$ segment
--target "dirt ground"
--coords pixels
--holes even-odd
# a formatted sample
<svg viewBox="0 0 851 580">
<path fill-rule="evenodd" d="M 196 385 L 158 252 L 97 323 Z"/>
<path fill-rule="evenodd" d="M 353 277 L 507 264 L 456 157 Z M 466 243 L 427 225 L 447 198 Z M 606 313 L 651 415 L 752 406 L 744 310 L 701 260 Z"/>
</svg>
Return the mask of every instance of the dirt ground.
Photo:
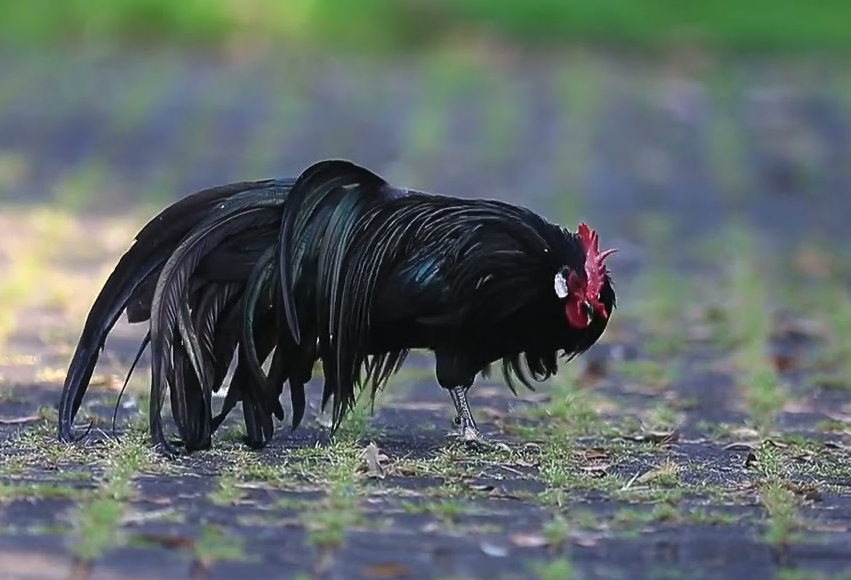
<svg viewBox="0 0 851 580">
<path fill-rule="evenodd" d="M 0 97 L 0 189 L 5 201 L 0 217 L 0 579 L 283 578 L 360 579 L 712 579 L 850 580 L 851 576 L 851 258 L 836 243 L 850 217 L 848 161 L 851 157 L 847 79 L 819 69 L 755 63 L 698 68 L 689 60 L 661 66 L 604 59 L 476 64 L 473 73 L 455 63 L 217 62 L 187 57 L 24 59 L 4 56 Z M 507 451 L 473 452 L 447 440 L 452 404 L 433 380 L 430 356 L 414 355 L 375 405 L 360 407 L 331 442 L 313 398 L 306 423 L 294 432 L 281 423 L 270 447 L 256 453 L 242 446 L 239 407 L 207 451 L 167 462 L 147 448 L 147 367 L 142 364 L 119 406 L 117 438 L 110 427 L 117 391 L 143 329 L 121 324 L 111 339 L 78 420 L 97 420 L 91 435 L 73 446 L 56 442 L 55 414 L 64 371 L 89 306 L 117 258 L 152 211 L 178 196 L 213 183 L 293 173 L 318 157 L 353 158 L 406 185 L 458 194 L 492 196 L 524 203 L 571 227 L 584 218 L 600 232 L 603 245 L 622 249 L 610 262 L 620 305 L 602 342 L 538 390 L 514 396 L 497 380 L 481 380 L 470 400 L 484 433 L 509 445 Z M 51 101 L 47 84 L 58 79 L 62 98 Z"/>
</svg>

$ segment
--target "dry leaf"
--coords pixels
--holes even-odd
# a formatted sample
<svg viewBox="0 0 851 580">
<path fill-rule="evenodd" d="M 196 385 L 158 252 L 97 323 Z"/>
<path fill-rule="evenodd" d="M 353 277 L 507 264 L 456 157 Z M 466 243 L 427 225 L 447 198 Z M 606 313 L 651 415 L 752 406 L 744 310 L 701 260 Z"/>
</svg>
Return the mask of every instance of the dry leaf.
<svg viewBox="0 0 851 580">
<path fill-rule="evenodd" d="M 505 546 L 494 544 L 487 542 L 480 542 L 480 548 L 484 554 L 493 557 L 505 557 L 509 555 L 509 549 Z"/>
<path fill-rule="evenodd" d="M 608 459 L 608 454 L 604 449 L 596 448 L 592 448 L 586 450 L 584 454 L 586 460 Z"/>
<path fill-rule="evenodd" d="M 522 548 L 534 548 L 545 547 L 549 545 L 549 541 L 543 536 L 532 534 L 516 534 L 511 536 L 511 542 L 516 546 Z"/>
<path fill-rule="evenodd" d="M 610 466 L 611 465 L 602 463 L 598 464 L 583 466 L 579 469 L 587 473 L 596 475 L 601 476 L 605 475 Z"/>
<path fill-rule="evenodd" d="M 424 525 L 421 529 L 423 533 L 432 533 L 440 531 L 441 527 L 438 522 L 429 522 L 428 524 Z"/>
<path fill-rule="evenodd" d="M 639 483 L 646 483 L 652 481 L 658 477 L 666 475 L 677 474 L 681 471 L 681 467 L 675 463 L 668 462 L 658 466 L 656 466 L 640 475 L 635 481 Z"/>
<path fill-rule="evenodd" d="M 849 527 L 845 525 L 837 523 L 822 523 L 817 521 L 815 522 L 809 523 L 807 527 L 808 531 L 831 533 L 843 533 L 849 531 Z"/>
<path fill-rule="evenodd" d="M 587 361 L 578 379 L 581 386 L 586 386 L 603 378 L 608 374 L 608 365 L 605 359 L 601 358 Z"/>
<path fill-rule="evenodd" d="M 487 484 L 467 483 L 465 482 L 467 486 L 470 490 L 477 491 L 491 491 L 495 489 L 494 485 Z"/>
<path fill-rule="evenodd" d="M 178 535 L 159 534 L 149 533 L 142 533 L 133 535 L 138 539 L 144 542 L 156 544 L 169 549 L 192 549 L 194 546 L 194 541 L 191 537 Z"/>
<path fill-rule="evenodd" d="M 165 508 L 163 509 L 147 511 L 133 512 L 127 514 L 120 519 L 120 524 L 125 525 L 143 523 L 168 516 L 175 512 L 174 508 Z"/>
<path fill-rule="evenodd" d="M 755 430 L 751 428 L 745 427 L 741 427 L 730 430 L 730 435 L 737 437 L 741 440 L 757 440 L 760 434 Z"/>
<path fill-rule="evenodd" d="M 523 477 L 524 473 L 520 471 L 509 466 L 503 465 L 498 465 L 497 467 L 508 472 L 518 476 Z"/>
<path fill-rule="evenodd" d="M 772 358 L 773 365 L 777 371 L 781 373 L 786 372 L 790 370 L 795 367 L 796 362 L 795 358 L 787 354 L 775 354 Z"/>
<path fill-rule="evenodd" d="M 376 478 L 383 479 L 385 475 L 385 471 L 381 463 L 382 460 L 387 461 L 388 457 L 380 452 L 379 448 L 374 442 L 370 442 L 364 450 L 363 449 L 362 456 L 366 464 L 367 476 L 371 478 Z"/>
<path fill-rule="evenodd" d="M 156 497 L 148 497 L 144 498 L 144 501 L 155 505 L 171 505 L 173 502 L 172 498 L 168 496 L 158 496 Z"/>
<path fill-rule="evenodd" d="M 363 568 L 364 575 L 376 578 L 407 578 L 411 576 L 411 571 L 407 566 L 397 563 L 379 563 L 367 566 Z"/>
<path fill-rule="evenodd" d="M 600 537 L 587 535 L 574 538 L 573 541 L 574 544 L 581 547 L 595 547 L 598 543 Z"/>
<path fill-rule="evenodd" d="M 679 433 L 676 429 L 669 432 L 648 432 L 648 433 L 631 436 L 625 436 L 622 438 L 638 442 L 649 442 L 657 444 L 666 444 L 675 442 L 679 440 Z"/>
<path fill-rule="evenodd" d="M 749 467 L 754 463 L 757 461 L 757 457 L 755 453 L 751 450 L 747 455 L 745 462 L 745 467 Z"/>
</svg>

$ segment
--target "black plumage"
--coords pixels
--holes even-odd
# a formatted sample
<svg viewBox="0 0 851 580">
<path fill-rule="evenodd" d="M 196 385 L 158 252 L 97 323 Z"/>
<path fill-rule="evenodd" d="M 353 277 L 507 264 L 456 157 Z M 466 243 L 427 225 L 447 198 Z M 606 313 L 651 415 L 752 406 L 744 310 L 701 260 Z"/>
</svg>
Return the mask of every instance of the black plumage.
<svg viewBox="0 0 851 580">
<path fill-rule="evenodd" d="M 372 396 L 401 364 L 410 349 L 428 349 L 435 353 L 437 382 L 453 394 L 464 439 L 482 440 L 466 404 L 466 394 L 478 373 L 486 373 L 492 363 L 501 360 L 505 379 L 513 391 L 515 379 L 528 387 L 556 373 L 559 351 L 571 358 L 587 350 L 603 333 L 616 302 L 611 280 L 602 262 L 611 252 L 600 254 L 595 235 L 583 225 L 577 235 L 548 222 L 530 210 L 500 201 L 449 197 L 396 188 L 366 169 L 341 160 L 316 163 L 300 176 L 284 206 L 280 245 L 284 308 L 294 341 L 318 342 L 325 378 L 324 400 L 332 399 L 335 427 L 354 403 L 357 388 L 369 385 Z M 567 320 L 573 303 L 586 308 L 591 320 Z M 556 279 L 571 287 L 566 296 L 557 295 Z"/>
<path fill-rule="evenodd" d="M 467 442 L 484 443 L 467 404 L 467 392 L 478 374 L 486 374 L 498 360 L 509 387 L 544 380 L 557 371 L 559 353 L 569 359 L 585 351 L 602 336 L 615 305 L 615 293 L 603 260 L 612 252 L 599 252 L 596 234 L 582 224 L 576 234 L 549 222 L 528 209 L 500 201 L 450 197 L 398 188 L 364 167 L 342 160 L 327 160 L 311 165 L 295 180 L 272 180 L 236 184 L 195 194 L 164 211 L 143 229 L 104 287 L 91 312 L 69 370 L 60 407 L 60 437 L 72 438 L 72 422 L 104 340 L 125 306 L 132 322 L 150 321 L 152 372 L 151 430 L 154 439 L 168 454 L 176 451 L 162 431 L 162 398 L 168 389 L 181 443 L 191 450 L 209 446 L 211 435 L 238 401 L 242 400 L 249 445 L 264 446 L 273 434 L 272 416 L 284 419 L 279 397 L 288 381 L 295 429 L 304 415 L 305 392 L 315 361 L 321 360 L 324 378 L 323 407 L 331 401 L 334 430 L 353 406 L 358 389 L 368 388 L 372 397 L 401 366 L 411 349 L 427 349 L 435 353 L 437 382 L 450 392 L 457 411 L 458 435 Z M 212 418 L 210 393 L 220 387 L 235 351 L 239 361 L 221 414 Z M 271 355 L 268 373 L 261 365 Z"/>
</svg>

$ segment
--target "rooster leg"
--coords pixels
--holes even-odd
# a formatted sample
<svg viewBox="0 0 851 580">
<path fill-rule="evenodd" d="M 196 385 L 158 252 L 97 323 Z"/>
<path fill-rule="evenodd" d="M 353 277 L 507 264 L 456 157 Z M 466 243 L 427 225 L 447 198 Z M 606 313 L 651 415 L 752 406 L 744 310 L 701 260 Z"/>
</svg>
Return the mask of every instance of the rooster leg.
<svg viewBox="0 0 851 580">
<path fill-rule="evenodd" d="M 458 427 L 457 431 L 449 434 L 449 436 L 456 438 L 460 441 L 464 442 L 468 447 L 491 450 L 502 449 L 507 449 L 506 445 L 501 443 L 491 442 L 482 435 L 477 426 L 472 414 L 467 398 L 468 387 L 459 386 L 450 389 L 450 394 L 456 409 L 457 415 L 453 421 Z"/>
<path fill-rule="evenodd" d="M 461 399 L 456 398 L 455 390 L 450 390 L 451 397 L 456 408 L 456 416 L 452 420 L 453 425 L 457 428 L 461 427 L 462 422 L 460 409 L 461 401 L 463 401 L 463 405 L 466 406 L 470 413 L 471 421 L 472 419 L 472 413 L 467 402 L 466 394 L 470 387 L 466 386 L 467 387 L 459 387 L 459 389 L 463 389 L 463 395 L 461 395 Z"/>
</svg>

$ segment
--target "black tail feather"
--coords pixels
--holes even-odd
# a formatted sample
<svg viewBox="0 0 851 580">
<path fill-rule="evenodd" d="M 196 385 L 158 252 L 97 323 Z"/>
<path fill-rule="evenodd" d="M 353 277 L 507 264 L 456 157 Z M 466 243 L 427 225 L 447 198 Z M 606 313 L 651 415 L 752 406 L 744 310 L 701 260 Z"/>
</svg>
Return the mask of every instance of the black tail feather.
<svg viewBox="0 0 851 580">
<path fill-rule="evenodd" d="M 150 315 L 150 304 L 157 276 L 174 248 L 201 218 L 222 200 L 238 192 L 268 187 L 273 180 L 260 181 L 235 183 L 199 191 L 180 200 L 166 208 L 146 224 L 138 233 L 133 244 L 120 259 L 98 295 L 88 315 L 80 338 L 71 361 L 60 398 L 58 434 L 62 441 L 74 441 L 73 422 L 84 397 L 105 341 L 121 314 L 126 309 L 129 323 L 146 321 Z"/>
<path fill-rule="evenodd" d="M 294 278 L 299 272 L 294 272 L 296 255 L 295 250 L 295 241 L 301 238 L 299 232 L 305 230 L 326 197 L 338 188 L 358 184 L 374 188 L 386 184 L 385 180 L 366 168 L 345 160 L 332 160 L 319 161 L 305 169 L 296 180 L 285 205 L 279 239 L 280 250 L 279 257 L 279 271 L 281 286 L 283 290 L 283 305 L 287 323 L 296 344 L 300 344 L 301 339 L 294 295 Z M 333 243 L 337 240 L 325 238 L 326 243 Z M 331 208 L 332 213 L 339 211 L 336 206 Z"/>
</svg>

